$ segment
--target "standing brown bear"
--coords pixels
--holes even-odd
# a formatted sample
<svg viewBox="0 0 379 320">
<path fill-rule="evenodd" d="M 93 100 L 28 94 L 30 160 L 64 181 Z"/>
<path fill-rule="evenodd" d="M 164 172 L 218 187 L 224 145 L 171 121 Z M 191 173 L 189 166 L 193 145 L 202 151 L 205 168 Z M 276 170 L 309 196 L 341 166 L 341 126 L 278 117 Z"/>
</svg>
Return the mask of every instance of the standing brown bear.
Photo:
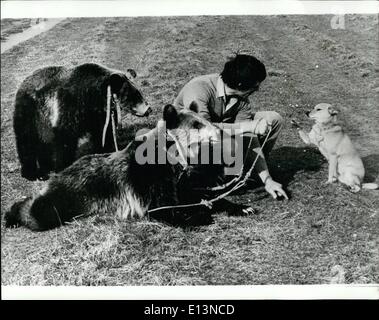
<svg viewBox="0 0 379 320">
<path fill-rule="evenodd" d="M 84 154 L 101 153 L 115 151 L 112 136 L 112 125 L 110 125 L 110 114 L 115 115 L 115 125 L 120 118 L 120 110 L 124 109 L 138 116 L 147 116 L 151 110 L 145 101 L 141 93 L 132 82 L 136 75 L 135 71 L 130 69 L 125 73 L 92 63 L 87 63 L 74 67 L 52 66 L 39 69 L 23 81 L 16 94 L 14 114 L 14 128 L 17 149 L 21 166 L 21 175 L 28 180 L 47 179 L 50 171 L 59 172 L 73 163 L 76 159 Z"/>
</svg>

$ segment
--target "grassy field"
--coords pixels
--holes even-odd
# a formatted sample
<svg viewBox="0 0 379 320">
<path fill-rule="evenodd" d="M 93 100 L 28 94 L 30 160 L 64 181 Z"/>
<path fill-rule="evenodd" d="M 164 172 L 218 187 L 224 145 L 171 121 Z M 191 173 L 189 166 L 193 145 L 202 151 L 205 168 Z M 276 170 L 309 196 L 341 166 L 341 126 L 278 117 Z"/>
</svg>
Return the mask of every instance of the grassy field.
<svg viewBox="0 0 379 320">
<path fill-rule="evenodd" d="M 325 185 L 328 165 L 316 149 L 305 147 L 289 123 L 292 117 L 310 127 L 303 114 L 318 102 L 330 102 L 340 108 L 348 131 L 361 154 L 367 170 L 367 181 L 378 181 L 379 145 L 378 109 L 379 83 L 377 16 L 346 16 L 345 29 L 333 30 L 330 26 L 330 16 L 310 16 L 139 18 L 67 19 L 52 29 L 21 44 L 1 55 L 1 214 L 16 200 L 36 192 L 42 184 L 29 182 L 21 178 L 12 125 L 13 102 L 17 88 L 23 79 L 38 67 L 55 64 L 71 66 L 90 61 L 125 70 L 130 67 L 137 69 L 139 86 L 155 110 L 147 120 L 125 115 L 124 120 L 128 125 L 128 134 L 123 136 L 123 146 L 138 128 L 154 126 L 164 104 L 172 102 L 181 87 L 193 76 L 220 71 L 227 56 L 239 50 L 252 53 L 264 61 L 269 71 L 269 76 L 253 98 L 257 110 L 276 110 L 286 119 L 286 124 L 270 160 L 272 175 L 285 185 L 292 198 L 289 202 L 275 201 L 262 192 L 247 189 L 229 198 L 233 201 L 250 204 L 258 210 L 258 214 L 245 217 L 231 217 L 222 212 L 214 215 L 212 224 L 191 228 L 177 228 L 150 220 L 120 222 L 112 216 L 94 216 L 73 222 L 59 229 L 37 233 L 24 229 L 6 229 L 1 225 L 2 285 L 199 285 L 274 284 L 379 283 L 378 235 L 379 231 L 379 191 L 367 191 L 353 195 L 341 185 Z"/>
</svg>

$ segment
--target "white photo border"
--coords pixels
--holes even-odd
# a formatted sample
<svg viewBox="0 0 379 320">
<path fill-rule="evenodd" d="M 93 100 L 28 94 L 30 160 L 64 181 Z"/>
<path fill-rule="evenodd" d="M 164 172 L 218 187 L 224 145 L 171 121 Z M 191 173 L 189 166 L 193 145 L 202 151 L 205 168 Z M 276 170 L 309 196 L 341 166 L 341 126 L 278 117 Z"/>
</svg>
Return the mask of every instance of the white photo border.
<svg viewBox="0 0 379 320">
<path fill-rule="evenodd" d="M 266 15 L 297 14 L 301 15 L 312 14 L 379 14 L 379 1 L 256 1 L 240 0 L 236 1 L 206 0 L 184 0 L 180 1 L 170 0 L 127 0 L 125 1 L 1 1 L 1 19 L 8 18 L 55 18 L 78 17 L 105 17 L 169 16 L 218 15 Z M 305 300 L 322 299 L 379 299 L 379 285 L 280 285 L 244 286 L 128 286 L 109 287 L 49 286 L 2 286 L 2 300 L 57 300 L 95 300 L 99 299 L 110 300 L 148 300 L 152 299 L 169 300 L 193 299 L 200 300 L 206 299 L 219 300 L 223 299 L 240 300 L 263 299 Z"/>
</svg>

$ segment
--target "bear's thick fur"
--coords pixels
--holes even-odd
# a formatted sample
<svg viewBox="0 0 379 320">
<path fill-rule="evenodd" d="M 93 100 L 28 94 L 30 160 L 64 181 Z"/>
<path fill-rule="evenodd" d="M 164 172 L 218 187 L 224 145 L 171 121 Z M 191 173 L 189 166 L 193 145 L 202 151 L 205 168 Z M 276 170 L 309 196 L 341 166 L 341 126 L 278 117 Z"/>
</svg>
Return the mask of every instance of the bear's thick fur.
<svg viewBox="0 0 379 320">
<path fill-rule="evenodd" d="M 148 115 L 149 109 L 140 92 L 130 80 L 137 75 L 131 68 L 125 73 L 92 63 L 87 63 L 71 68 L 60 66 L 52 66 L 39 69 L 23 81 L 16 94 L 14 114 L 14 127 L 17 149 L 21 166 L 21 175 L 29 180 L 46 179 L 50 171 L 58 172 L 70 165 L 83 154 L 111 152 L 115 150 L 112 138 L 112 125 L 107 126 L 106 140 L 103 148 L 102 141 L 102 135 L 107 113 L 107 102 L 111 100 L 113 109 L 116 103 L 123 109 L 140 116 Z"/>
<path fill-rule="evenodd" d="M 96 213 L 101 214 L 114 214 L 123 219 L 144 216 L 150 208 L 178 204 L 178 201 L 196 201 L 200 199 L 190 198 L 191 190 L 178 190 L 177 175 L 175 171 L 176 165 L 169 161 L 159 164 L 156 160 L 152 163 L 140 163 L 136 156 L 137 150 L 141 145 L 153 139 L 156 150 L 167 152 L 167 139 L 163 145 L 155 144 L 156 138 L 160 133 L 159 129 L 146 134 L 146 142 L 136 138 L 124 149 L 118 152 L 103 154 L 87 155 L 79 159 L 63 171 L 51 177 L 47 185 L 38 196 L 26 199 L 13 205 L 10 211 L 5 214 L 6 227 L 23 225 L 33 230 L 45 230 L 57 227 L 77 216 L 85 216 Z M 190 144 L 213 141 L 219 137 L 219 130 L 196 113 L 196 108 L 178 111 L 171 105 L 166 105 L 163 111 L 163 118 L 165 122 L 167 131 L 181 151 L 184 158 L 188 158 Z M 191 185 L 184 182 L 184 186 Z"/>
</svg>

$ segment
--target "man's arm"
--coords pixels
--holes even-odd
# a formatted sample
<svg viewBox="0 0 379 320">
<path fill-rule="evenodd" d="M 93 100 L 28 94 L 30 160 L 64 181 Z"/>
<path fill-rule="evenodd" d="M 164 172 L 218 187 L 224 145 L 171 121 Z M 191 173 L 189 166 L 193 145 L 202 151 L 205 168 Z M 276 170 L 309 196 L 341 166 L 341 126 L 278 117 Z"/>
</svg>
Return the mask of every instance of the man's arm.
<svg viewBox="0 0 379 320">
<path fill-rule="evenodd" d="M 215 126 L 224 131 L 225 131 L 232 136 L 247 134 L 262 135 L 268 132 L 270 124 L 265 120 L 265 119 L 261 118 L 260 119 L 252 120 L 248 120 L 236 123 L 213 123 Z"/>
<path fill-rule="evenodd" d="M 198 114 L 208 121 L 211 121 L 211 117 L 208 104 L 210 100 L 211 95 L 209 91 L 208 91 L 206 87 L 199 83 L 188 83 L 185 88 L 185 92 L 183 92 L 182 101 L 183 107 L 188 109 L 192 103 L 196 103 L 198 110 Z"/>
<path fill-rule="evenodd" d="M 254 123 L 253 117 L 252 108 L 248 102 L 244 103 L 236 116 L 235 123 L 231 124 L 222 124 L 220 127 L 226 128 L 230 130 L 235 130 L 235 126 L 239 126 L 243 128 L 239 131 L 243 134 L 254 132 L 252 137 L 250 133 L 251 140 L 251 148 L 246 152 L 251 153 L 251 157 L 252 163 L 256 160 L 255 166 L 255 170 L 263 183 L 267 192 L 275 199 L 279 196 L 283 196 L 284 198 L 288 199 L 288 197 L 283 189 L 281 184 L 273 180 L 270 174 L 264 155 L 262 151 L 262 147 L 258 139 L 257 135 L 263 135 L 267 134 L 271 124 L 267 124 L 267 132 L 266 130 L 259 132 L 257 126 L 260 123 Z M 244 130 L 244 128 L 248 129 L 252 127 L 254 131 Z M 250 141 L 245 141 L 249 139 L 245 139 L 243 143 L 249 143 Z"/>
<path fill-rule="evenodd" d="M 288 197 L 286 193 L 283 189 L 281 184 L 273 180 L 271 176 L 266 162 L 265 157 L 262 151 L 262 147 L 259 141 L 257 136 L 252 136 L 252 145 L 247 152 L 252 152 L 252 162 L 253 164 L 256 158 L 255 168 L 254 168 L 264 185 L 267 192 L 275 199 L 281 196 L 288 200 Z"/>
<path fill-rule="evenodd" d="M 264 185 L 271 176 L 269 172 L 267 164 L 258 139 L 257 134 L 265 134 L 267 130 L 268 126 L 267 122 L 264 119 L 263 123 L 259 124 L 263 118 L 258 120 L 254 120 L 246 121 L 235 123 L 213 123 L 218 127 L 232 136 L 240 135 L 244 135 L 252 139 L 251 142 L 250 150 L 247 150 L 248 154 L 252 154 L 252 159 L 257 159 L 255 165 L 255 169 Z M 249 143 L 250 141 L 249 139 L 243 139 L 244 143 Z M 263 126 L 262 130 L 258 129 Z"/>
<path fill-rule="evenodd" d="M 256 135 L 252 137 L 252 144 L 251 149 L 254 150 L 254 159 L 258 157 L 255 165 L 255 169 L 263 183 L 265 184 L 269 178 L 271 178 L 265 158 L 259 141 Z M 236 116 L 236 122 L 241 122 L 249 120 L 251 121 L 254 115 L 252 111 L 252 107 L 248 99 L 246 102 L 241 102 L 242 106 L 237 115 Z M 262 134 L 267 134 L 267 132 L 266 132 Z M 268 124 L 269 126 L 272 124 Z"/>
</svg>

